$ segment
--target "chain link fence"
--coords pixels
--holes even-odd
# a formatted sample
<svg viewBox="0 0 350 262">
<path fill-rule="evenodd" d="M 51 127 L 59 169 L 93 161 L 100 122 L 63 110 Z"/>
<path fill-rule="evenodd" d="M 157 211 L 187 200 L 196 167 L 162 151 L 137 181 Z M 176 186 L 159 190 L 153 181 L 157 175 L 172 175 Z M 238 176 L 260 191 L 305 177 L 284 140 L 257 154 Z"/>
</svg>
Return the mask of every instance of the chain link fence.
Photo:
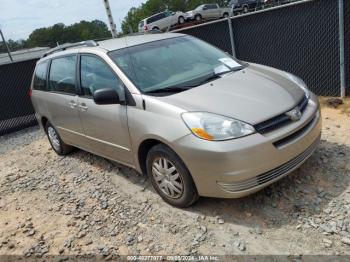
<svg viewBox="0 0 350 262">
<path fill-rule="evenodd" d="M 2 65 L 0 65 L 0 136 L 12 132 L 20 130 L 27 127 L 36 125 L 37 124 L 30 98 L 28 93 L 33 73 L 37 59 L 36 59 Z"/>
<path fill-rule="evenodd" d="M 290 72 L 303 78 L 313 92 L 319 95 L 330 96 L 340 96 L 339 44 L 338 1 L 334 0 L 316 0 L 292 5 L 268 9 L 262 12 L 257 12 L 235 17 L 231 19 L 233 30 L 235 48 L 237 57 L 242 60 L 272 66 Z M 230 36 L 228 30 L 228 21 L 222 20 L 220 21 L 179 30 L 177 32 L 193 35 L 231 53 L 230 42 Z"/>
<path fill-rule="evenodd" d="M 344 24 L 345 34 L 345 66 L 346 86 L 346 92 L 347 96 L 350 96 L 350 1 L 348 0 L 344 0 L 344 5 L 345 3 L 344 10 L 344 15 L 345 15 L 344 20 L 345 26 Z"/>
</svg>

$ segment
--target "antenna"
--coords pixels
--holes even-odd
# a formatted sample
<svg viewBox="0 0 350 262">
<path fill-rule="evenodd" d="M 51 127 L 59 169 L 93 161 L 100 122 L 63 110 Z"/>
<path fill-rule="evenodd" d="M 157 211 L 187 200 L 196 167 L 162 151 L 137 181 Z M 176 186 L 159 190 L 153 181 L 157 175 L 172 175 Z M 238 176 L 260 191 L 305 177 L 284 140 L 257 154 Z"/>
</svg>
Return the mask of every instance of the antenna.
<svg viewBox="0 0 350 262">
<path fill-rule="evenodd" d="M 115 38 L 117 37 L 116 24 L 114 22 L 110 7 L 109 0 L 103 0 L 105 7 L 106 11 L 110 26 L 111 30 L 112 37 Z"/>
</svg>

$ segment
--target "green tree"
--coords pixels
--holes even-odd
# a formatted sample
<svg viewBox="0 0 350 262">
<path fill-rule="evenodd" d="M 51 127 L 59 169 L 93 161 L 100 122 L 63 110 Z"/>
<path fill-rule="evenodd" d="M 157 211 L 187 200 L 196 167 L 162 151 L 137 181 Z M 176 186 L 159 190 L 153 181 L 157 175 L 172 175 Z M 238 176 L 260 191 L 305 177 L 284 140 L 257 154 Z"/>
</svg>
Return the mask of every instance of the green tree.
<svg viewBox="0 0 350 262">
<path fill-rule="evenodd" d="M 30 35 L 27 41 L 27 47 L 46 46 L 53 47 L 57 45 L 57 43 L 62 44 L 62 43 L 75 42 L 87 40 L 92 39 L 101 39 L 110 38 L 111 34 L 107 26 L 104 22 L 98 20 L 94 20 L 90 22 L 86 21 L 81 21 L 77 23 L 67 26 L 61 23 L 53 25 L 54 26 L 34 30 Z"/>
</svg>

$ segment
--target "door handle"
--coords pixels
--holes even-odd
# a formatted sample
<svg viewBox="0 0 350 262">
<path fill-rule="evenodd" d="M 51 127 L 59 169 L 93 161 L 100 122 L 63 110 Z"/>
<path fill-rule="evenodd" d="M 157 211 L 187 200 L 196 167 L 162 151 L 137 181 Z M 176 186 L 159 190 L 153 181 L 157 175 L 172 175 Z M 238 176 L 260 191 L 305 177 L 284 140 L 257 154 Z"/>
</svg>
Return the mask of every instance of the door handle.
<svg viewBox="0 0 350 262">
<path fill-rule="evenodd" d="M 81 103 L 79 106 L 79 107 L 81 110 L 82 111 L 87 111 L 88 108 L 85 103 Z"/>
<path fill-rule="evenodd" d="M 71 100 L 69 103 L 69 107 L 73 109 L 76 108 L 77 104 L 75 101 Z"/>
</svg>

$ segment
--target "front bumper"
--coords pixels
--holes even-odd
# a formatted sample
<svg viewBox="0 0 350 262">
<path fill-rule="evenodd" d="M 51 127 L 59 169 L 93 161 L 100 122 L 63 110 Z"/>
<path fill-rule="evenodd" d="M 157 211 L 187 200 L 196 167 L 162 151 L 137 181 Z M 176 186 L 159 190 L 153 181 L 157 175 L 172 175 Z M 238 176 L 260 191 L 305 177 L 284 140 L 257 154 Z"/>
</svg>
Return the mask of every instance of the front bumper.
<svg viewBox="0 0 350 262">
<path fill-rule="evenodd" d="M 175 151 L 179 154 L 191 173 L 198 190 L 199 195 L 204 196 L 226 198 L 236 198 L 251 194 L 282 178 L 297 168 L 309 158 L 319 143 L 321 131 L 321 119 L 318 102 L 316 97 L 313 94 L 304 112 L 301 119 L 284 127 L 263 135 L 258 133 L 252 135 L 237 139 L 225 141 L 208 141 L 202 140 L 192 135 L 186 136 L 174 143 Z"/>
</svg>

